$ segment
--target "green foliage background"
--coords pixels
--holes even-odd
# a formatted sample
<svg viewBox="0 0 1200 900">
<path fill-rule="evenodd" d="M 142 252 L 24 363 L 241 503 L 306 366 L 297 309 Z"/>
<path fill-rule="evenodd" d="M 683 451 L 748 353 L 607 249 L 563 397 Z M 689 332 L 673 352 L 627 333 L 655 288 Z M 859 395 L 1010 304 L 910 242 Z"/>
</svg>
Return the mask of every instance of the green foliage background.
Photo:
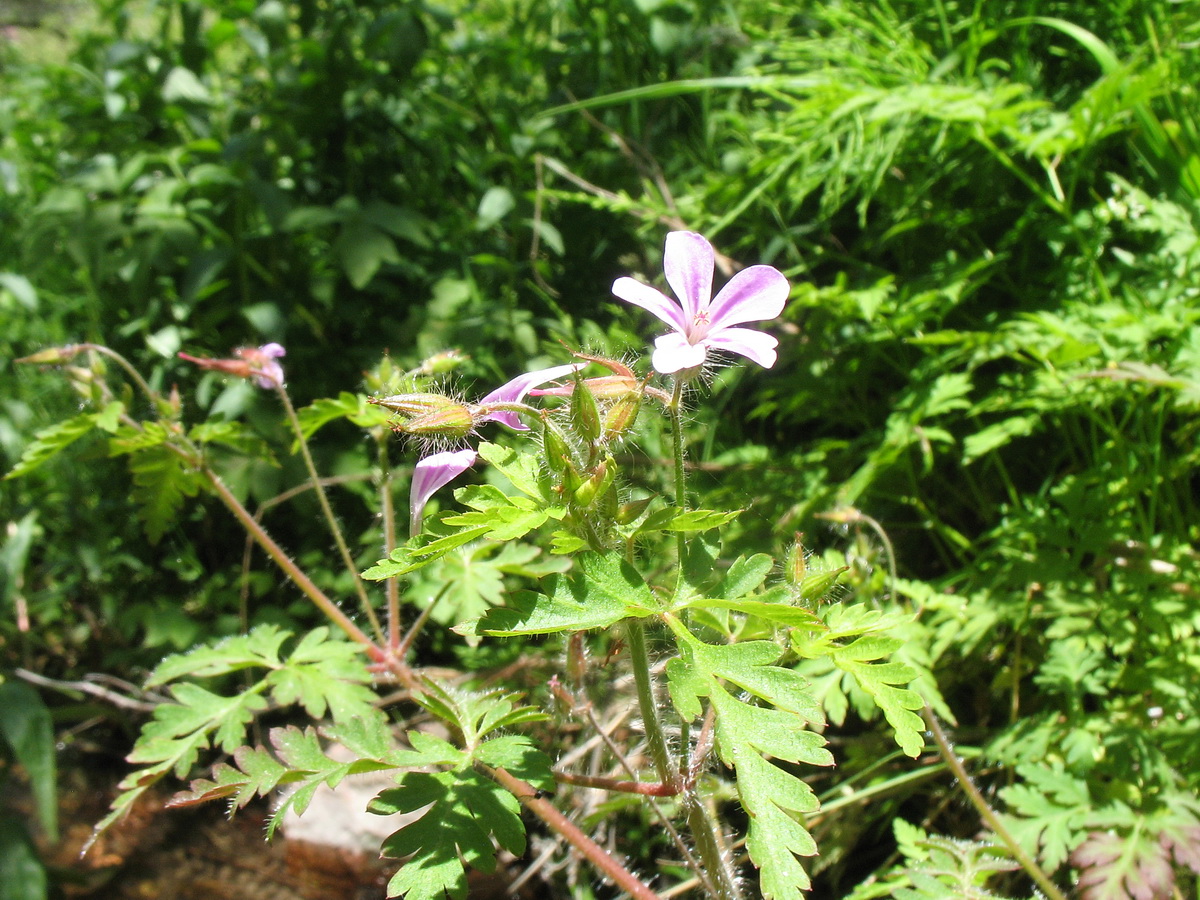
<svg viewBox="0 0 1200 900">
<path fill-rule="evenodd" d="M 614 305 L 608 287 L 622 273 L 654 279 L 666 230 L 696 229 L 739 264 L 773 263 L 794 281 L 774 370 L 720 369 L 693 412 L 700 507 L 750 506 L 726 537 L 728 553 L 784 547 L 798 531 L 830 557 L 848 556 L 853 593 L 922 613 L 896 630 L 912 660 L 932 668 L 962 735 L 1000 766 L 995 786 L 1020 835 L 1051 870 L 1096 866 L 1077 852 L 1095 832 L 1200 828 L 1186 802 L 1197 786 L 1196 406 L 1200 401 L 1197 201 L 1200 197 L 1195 1 L 791 3 L 745 0 L 429 3 L 109 0 L 57 50 L 30 55 L 22 38 L 0 49 L 0 354 L 8 361 L 52 344 L 96 340 L 117 348 L 204 413 L 262 421 L 271 399 L 185 367 L 176 350 L 219 356 L 241 343 L 284 342 L 289 388 L 300 403 L 354 389 L 385 351 L 404 368 L 449 347 L 467 354 L 464 381 L 486 391 L 517 371 L 562 359 L 557 341 L 615 355 L 643 349 L 646 319 Z M 240 536 L 216 507 L 186 505 L 152 547 L 132 512 L 123 461 L 86 451 L 4 486 L 0 643 L 5 662 L 65 676 L 96 670 L 133 674 L 204 636 L 238 629 Z M 902 785 L 844 672 L 810 672 L 848 747 L 826 789 L 885 787 L 862 815 L 825 818 L 816 827 L 823 889 L 840 896 L 854 887 L 845 859 L 858 847 L 888 858 L 894 817 L 959 837 L 972 834 L 967 817 L 939 809 L 940 788 Z M 0 443 L 8 470 L 37 430 L 77 410 L 56 373 L 6 364 L 0 372 Z M 262 503 L 294 480 L 288 447 L 275 447 L 274 463 L 232 464 L 227 477 L 241 495 Z M 299 514 L 268 520 L 285 545 L 336 590 L 324 541 L 303 524 L 316 514 L 298 499 Z M 251 579 L 251 619 L 288 625 L 308 612 L 263 569 Z M 326 430 L 322 470 L 357 477 L 373 464 L 355 431 Z M 351 486 L 334 498 L 365 565 L 374 560 L 371 498 Z M 1138 846 L 1130 871 L 1159 854 L 1182 866 L 1165 840 Z M 891 583 L 887 550 L 872 521 L 890 538 L 900 578 Z M 17 630 L 18 600 L 28 606 L 31 630 Z"/>
</svg>

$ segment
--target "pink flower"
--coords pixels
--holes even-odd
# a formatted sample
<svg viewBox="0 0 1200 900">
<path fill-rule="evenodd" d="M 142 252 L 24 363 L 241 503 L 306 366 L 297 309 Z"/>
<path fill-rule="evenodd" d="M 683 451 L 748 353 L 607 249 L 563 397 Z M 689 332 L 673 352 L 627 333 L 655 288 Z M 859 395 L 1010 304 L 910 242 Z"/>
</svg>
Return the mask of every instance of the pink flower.
<svg viewBox="0 0 1200 900">
<path fill-rule="evenodd" d="M 486 413 L 476 419 L 476 424 L 488 421 L 498 422 L 514 430 L 524 431 L 529 429 L 522 424 L 514 411 L 501 409 L 487 410 L 490 404 L 511 404 L 521 402 L 532 389 L 553 380 L 564 377 L 583 367 L 586 363 L 574 363 L 526 373 L 515 378 L 482 398 L 476 408 Z"/>
<path fill-rule="evenodd" d="M 410 487 L 410 535 L 414 535 L 420 531 L 424 507 L 435 492 L 463 473 L 473 465 L 477 457 L 476 451 L 468 448 L 456 451 L 447 451 L 435 453 L 420 460 L 415 466 Z"/>
<path fill-rule="evenodd" d="M 477 404 L 458 406 L 468 414 L 470 428 L 487 421 L 495 421 L 520 432 L 529 429 L 518 420 L 516 410 L 502 408 L 506 404 L 519 404 L 533 388 L 569 374 L 587 364 L 576 363 L 539 370 L 523 374 L 488 394 Z M 433 493 L 463 473 L 473 465 L 477 457 L 476 451 L 468 448 L 455 451 L 442 451 L 422 458 L 415 466 L 410 487 L 410 536 L 420 531 L 423 509 Z M 411 428 L 413 419 L 406 427 Z"/>
<path fill-rule="evenodd" d="M 238 359 L 216 359 L 195 357 L 180 351 L 179 357 L 207 369 L 219 371 L 245 378 L 253 378 L 259 386 L 265 389 L 281 388 L 284 382 L 284 375 L 281 365 L 275 360 L 286 355 L 286 350 L 278 343 L 272 342 L 257 348 L 240 348 L 234 351 Z"/>
<path fill-rule="evenodd" d="M 778 340 L 764 332 L 736 326 L 746 323 L 776 318 L 782 311 L 791 290 L 786 279 L 776 268 L 763 265 L 752 266 L 736 273 L 715 298 L 711 298 L 714 258 L 713 248 L 703 236 L 692 232 L 670 232 L 666 238 L 664 264 L 666 279 L 679 299 L 678 304 L 656 289 L 628 277 L 618 278 L 611 291 L 621 299 L 647 310 L 672 327 L 674 332 L 656 338 L 652 364 L 659 373 L 669 374 L 703 365 L 711 349 L 728 351 L 742 355 L 765 367 L 771 367 L 776 361 Z"/>
</svg>

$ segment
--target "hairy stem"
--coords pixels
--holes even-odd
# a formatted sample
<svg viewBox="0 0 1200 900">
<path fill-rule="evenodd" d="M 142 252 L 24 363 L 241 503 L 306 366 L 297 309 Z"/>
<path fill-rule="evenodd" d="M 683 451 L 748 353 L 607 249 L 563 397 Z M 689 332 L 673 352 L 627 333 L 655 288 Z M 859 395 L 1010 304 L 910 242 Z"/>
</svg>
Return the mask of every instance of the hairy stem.
<svg viewBox="0 0 1200 900">
<path fill-rule="evenodd" d="M 682 795 L 683 806 L 702 869 L 696 873 L 708 887 L 711 894 L 721 900 L 740 900 L 741 895 L 720 844 L 719 825 L 690 785 Z M 651 677 L 643 622 L 631 619 L 628 624 L 627 637 L 649 752 L 663 785 L 680 785 L 680 775 L 665 740 L 658 714 Z M 681 512 L 687 509 L 685 460 L 681 403 L 684 381 L 676 377 L 668 409 L 673 440 L 675 505 Z M 683 568 L 686 550 L 686 535 L 678 531 L 676 541 L 678 571 L 676 591 L 683 585 Z M 681 724 L 681 753 L 686 772 L 689 767 L 690 738 L 687 722 Z"/>
<path fill-rule="evenodd" d="M 985 823 L 1001 840 L 1028 875 L 1051 900 L 1066 900 L 1065 896 L 1036 861 L 1024 850 L 1009 831 L 972 781 L 963 764 L 951 746 L 933 710 L 927 704 L 923 710 L 924 718 L 944 761 L 954 774 L 963 790 Z"/>
<path fill-rule="evenodd" d="M 538 791 L 531 785 L 501 768 L 494 769 L 477 763 L 487 774 L 512 793 L 522 805 L 533 813 L 569 843 L 606 877 L 636 900 L 661 900 L 660 895 L 639 880 L 599 845 L 585 834 Z"/>
<path fill-rule="evenodd" d="M 276 391 L 281 400 L 290 424 L 296 436 L 297 444 L 321 508 L 333 537 L 343 563 L 350 575 L 363 610 L 379 640 L 383 641 L 383 633 L 340 527 L 329 503 L 324 487 L 318 474 L 300 423 L 287 391 L 282 385 L 278 385 Z"/>
<path fill-rule="evenodd" d="M 389 557 L 397 545 L 395 522 L 395 513 L 392 492 L 392 479 L 390 462 L 387 450 L 387 433 L 383 431 L 377 441 L 378 451 L 378 459 L 381 473 L 379 486 L 384 536 L 384 557 Z M 391 578 L 386 580 L 387 622 L 387 647 L 394 652 L 400 646 L 402 629 L 399 594 L 399 579 Z"/>
<path fill-rule="evenodd" d="M 353 640 L 364 646 L 375 661 L 384 661 L 385 655 L 372 639 L 341 611 L 337 606 L 275 542 L 223 482 L 217 474 L 206 467 L 200 466 L 200 473 L 209 481 L 218 497 L 268 555 L 315 605 Z"/>
</svg>

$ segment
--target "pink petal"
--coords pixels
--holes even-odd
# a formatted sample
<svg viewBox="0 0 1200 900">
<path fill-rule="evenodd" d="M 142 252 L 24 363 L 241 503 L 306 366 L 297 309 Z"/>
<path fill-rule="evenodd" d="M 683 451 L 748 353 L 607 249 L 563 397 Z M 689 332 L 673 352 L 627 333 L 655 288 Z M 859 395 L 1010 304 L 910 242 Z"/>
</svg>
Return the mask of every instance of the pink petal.
<svg viewBox="0 0 1200 900">
<path fill-rule="evenodd" d="M 714 261 L 714 252 L 708 241 L 702 236 L 693 232 L 672 232 L 667 235 L 664 254 L 664 269 L 667 280 L 680 300 L 683 309 L 685 326 L 693 321 L 698 313 L 708 307 L 711 296 Z"/>
<path fill-rule="evenodd" d="M 278 358 L 285 356 L 286 352 L 285 348 L 281 345 L 275 342 L 270 342 L 258 348 L 259 352 L 269 357 Z"/>
<path fill-rule="evenodd" d="M 771 368 L 776 361 L 778 341 L 775 337 L 752 329 L 733 327 L 710 332 L 705 341 L 710 347 L 735 353 L 747 357 L 765 368 Z"/>
<path fill-rule="evenodd" d="M 790 293 L 790 287 L 786 278 L 776 269 L 770 266 L 756 265 L 738 272 L 724 287 L 713 301 L 709 309 L 710 332 L 728 326 L 777 318 L 782 311 Z"/>
<path fill-rule="evenodd" d="M 470 448 L 457 451 L 446 451 L 433 454 L 422 459 L 415 465 L 410 487 L 410 534 L 416 534 L 420 529 L 423 510 L 429 499 L 435 492 L 471 467 L 476 459 L 476 452 Z"/>
<path fill-rule="evenodd" d="M 615 281 L 612 287 L 612 293 L 622 300 L 645 309 L 678 331 L 686 331 L 690 320 L 684 318 L 684 314 L 679 305 L 671 300 L 658 290 L 628 277 L 621 277 Z"/>
<path fill-rule="evenodd" d="M 485 405 L 489 403 L 513 403 L 520 402 L 532 388 L 565 376 L 585 366 L 587 363 L 573 363 L 530 372 L 520 375 L 482 398 L 479 405 Z M 518 420 L 516 412 L 508 411 L 496 411 L 480 417 L 477 422 L 495 421 L 521 432 L 529 429 Z"/>
<path fill-rule="evenodd" d="M 704 343 L 694 345 L 688 342 L 686 336 L 678 333 L 671 333 L 655 339 L 655 350 L 652 357 L 652 364 L 655 370 L 663 374 L 672 374 L 678 371 L 702 365 L 706 356 L 706 348 Z"/>
</svg>

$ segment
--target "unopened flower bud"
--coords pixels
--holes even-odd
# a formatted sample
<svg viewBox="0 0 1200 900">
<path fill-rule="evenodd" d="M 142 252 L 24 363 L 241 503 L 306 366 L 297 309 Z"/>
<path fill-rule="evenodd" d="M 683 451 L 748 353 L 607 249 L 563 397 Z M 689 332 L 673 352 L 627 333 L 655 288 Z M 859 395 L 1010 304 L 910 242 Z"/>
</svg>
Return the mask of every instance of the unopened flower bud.
<svg viewBox="0 0 1200 900">
<path fill-rule="evenodd" d="M 14 363 L 41 364 L 49 365 L 65 363 L 71 359 L 81 351 L 79 345 L 67 345 L 62 347 L 47 348 L 25 357 L 15 359 Z"/>
<path fill-rule="evenodd" d="M 814 571 L 807 574 L 798 584 L 793 587 L 793 591 L 802 605 L 809 610 L 815 610 L 825 597 L 834 587 L 838 582 L 843 574 L 849 570 L 849 566 L 842 566 L 836 568 Z"/>
<path fill-rule="evenodd" d="M 470 408 L 461 404 L 451 404 L 403 421 L 397 421 L 392 426 L 395 431 L 414 435 L 460 439 L 470 434 L 474 430 L 475 419 Z"/>
<path fill-rule="evenodd" d="M 368 398 L 369 403 L 383 407 L 408 418 L 414 417 L 453 405 L 459 405 L 453 400 L 441 394 L 413 392 L 393 395 L 381 398 Z"/>
<path fill-rule="evenodd" d="M 472 432 L 476 423 L 476 416 L 470 407 L 444 395 L 431 393 L 415 392 L 393 395 L 381 398 L 369 398 L 368 402 L 392 411 L 398 415 L 390 424 L 395 432 L 434 437 L 445 437 L 455 440 L 463 438 Z"/>
<path fill-rule="evenodd" d="M 542 426 L 543 448 L 547 463 L 553 473 L 560 476 L 570 469 L 574 468 L 573 456 L 568 439 L 559 426 L 543 414 Z"/>
<path fill-rule="evenodd" d="M 807 552 L 802 543 L 802 534 L 797 531 L 793 543 L 787 553 L 784 566 L 784 578 L 791 585 L 798 587 L 803 582 L 807 572 Z"/>
<path fill-rule="evenodd" d="M 615 401 L 605 413 L 602 438 L 606 442 L 611 441 L 622 437 L 631 430 L 635 423 L 640 410 L 643 394 L 641 390 L 634 390 L 626 393 Z"/>
<path fill-rule="evenodd" d="M 576 432 L 582 440 L 590 444 L 594 443 L 600 436 L 602 432 L 602 425 L 600 413 L 595 396 L 587 386 L 576 376 L 575 388 L 572 393 L 569 410 L 571 422 Z"/>
<path fill-rule="evenodd" d="M 572 500 L 577 507 L 584 509 L 591 507 L 596 501 L 604 497 L 612 486 L 615 479 L 616 469 L 615 460 L 610 456 L 600 461 L 593 470 L 591 476 L 572 494 Z"/>
<path fill-rule="evenodd" d="M 418 371 L 425 375 L 441 375 L 452 371 L 464 363 L 467 358 L 464 354 L 457 350 L 448 350 L 433 355 L 422 361 Z"/>
</svg>

